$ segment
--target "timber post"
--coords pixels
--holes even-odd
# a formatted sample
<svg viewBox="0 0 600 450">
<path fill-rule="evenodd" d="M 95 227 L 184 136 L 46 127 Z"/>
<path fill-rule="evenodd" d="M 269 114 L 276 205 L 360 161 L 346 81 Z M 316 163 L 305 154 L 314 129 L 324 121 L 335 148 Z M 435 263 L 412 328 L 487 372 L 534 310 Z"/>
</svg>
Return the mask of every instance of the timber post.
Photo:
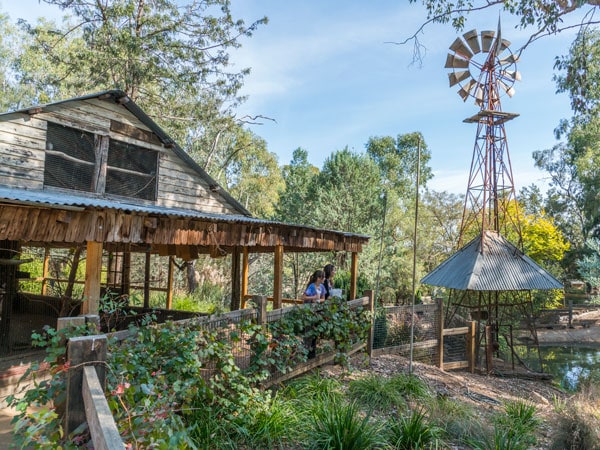
<svg viewBox="0 0 600 450">
<path fill-rule="evenodd" d="M 367 346 L 367 350 L 369 358 L 373 357 L 372 356 L 373 344 L 374 340 L 375 324 L 375 298 L 373 290 L 366 290 L 364 293 L 365 296 L 369 298 L 369 309 L 371 317 L 371 324 L 369 332 Z"/>
<path fill-rule="evenodd" d="M 476 337 L 476 322 L 471 320 L 468 324 L 468 331 L 466 337 L 467 340 L 466 345 L 467 355 L 468 369 L 470 373 L 474 373 L 475 369 L 475 359 Z"/>
<path fill-rule="evenodd" d="M 84 291 L 84 301 L 82 305 L 82 313 L 87 314 L 98 314 L 99 310 L 99 307 L 102 264 L 102 252 L 103 246 L 101 242 L 90 242 L 87 243 L 86 260 L 86 267 Z"/>
<path fill-rule="evenodd" d="M 257 310 L 257 324 L 263 326 L 267 325 L 267 306 L 268 300 L 266 296 L 254 295 L 253 298 L 253 303 L 255 303 Z"/>
<path fill-rule="evenodd" d="M 64 419 L 64 432 L 66 436 L 79 427 L 79 426 L 87 421 L 84 402 L 82 394 L 83 384 L 83 368 L 88 365 L 94 365 L 101 385 L 104 386 L 105 380 L 106 369 L 105 365 L 107 352 L 107 339 L 106 335 L 95 335 L 91 336 L 72 337 L 67 344 L 67 360 L 69 367 L 67 371 L 66 386 L 66 401 Z"/>
<path fill-rule="evenodd" d="M 276 245 L 274 255 L 274 275 L 273 298 L 273 310 L 282 308 L 283 286 L 282 280 L 283 274 L 283 260 L 284 250 L 283 245 Z"/>
<path fill-rule="evenodd" d="M 357 289 L 358 267 L 358 256 L 357 252 L 352 252 L 351 258 L 350 289 L 349 295 L 347 300 L 352 300 L 356 299 L 357 295 Z"/>
<path fill-rule="evenodd" d="M 438 367 L 442 370 L 444 370 L 444 320 L 443 301 L 442 297 L 437 299 L 438 312 L 437 310 L 438 320 Z M 410 320 L 414 320 L 414 316 L 413 318 Z"/>
</svg>

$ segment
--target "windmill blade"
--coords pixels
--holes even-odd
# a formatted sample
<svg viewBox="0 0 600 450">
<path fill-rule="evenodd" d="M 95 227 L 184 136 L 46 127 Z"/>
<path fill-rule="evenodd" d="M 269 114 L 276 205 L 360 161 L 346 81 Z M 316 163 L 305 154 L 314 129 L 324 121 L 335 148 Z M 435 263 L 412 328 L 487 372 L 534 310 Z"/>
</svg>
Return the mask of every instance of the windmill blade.
<svg viewBox="0 0 600 450">
<path fill-rule="evenodd" d="M 467 84 L 461 87 L 462 88 L 458 91 L 457 91 L 460 96 L 463 100 L 464 102 L 471 95 L 471 91 L 476 84 L 477 86 L 477 81 L 471 78 Z"/>
<path fill-rule="evenodd" d="M 477 88 L 476 87 L 474 96 L 475 98 L 475 103 L 476 105 L 481 107 L 483 105 L 484 101 L 484 89 L 482 85 L 478 83 Z"/>
<path fill-rule="evenodd" d="M 469 59 L 473 57 L 473 53 L 471 51 L 467 46 L 462 40 L 459 36 L 455 40 L 449 48 L 459 55 L 466 59 Z"/>
<path fill-rule="evenodd" d="M 508 85 L 504 82 L 502 80 L 498 80 L 499 85 L 501 86 L 503 90 L 507 93 L 508 96 L 512 98 L 514 96 L 515 92 L 514 88 L 513 87 Z"/>
<path fill-rule="evenodd" d="M 505 70 L 501 70 L 500 72 L 500 76 L 504 78 L 509 78 L 513 80 L 514 81 L 521 81 L 521 75 L 519 71 L 513 70 L 515 71 Z"/>
<path fill-rule="evenodd" d="M 469 61 L 462 58 L 456 55 L 449 53 L 447 56 L 446 62 L 444 67 L 446 68 L 450 68 L 454 69 L 459 68 L 468 68 L 469 66 Z"/>
<path fill-rule="evenodd" d="M 511 42 L 505 39 L 501 39 L 498 45 L 498 48 L 496 54 L 499 55 L 511 45 Z"/>
<path fill-rule="evenodd" d="M 492 44 L 494 40 L 495 32 L 492 30 L 481 31 L 482 51 L 485 52 L 489 52 Z"/>
<path fill-rule="evenodd" d="M 451 87 L 460 82 L 465 80 L 471 76 L 470 72 L 467 70 L 465 71 L 453 72 L 448 74 L 450 86 Z"/>
<path fill-rule="evenodd" d="M 474 29 L 464 34 L 463 33 L 463 37 L 467 43 L 474 55 L 482 51 L 481 50 L 481 49 L 478 37 L 478 34 L 476 29 Z"/>
<path fill-rule="evenodd" d="M 500 60 L 499 60 L 498 64 L 501 66 L 509 65 L 515 63 L 519 61 L 521 59 L 516 55 L 511 53 L 510 55 Z"/>
</svg>

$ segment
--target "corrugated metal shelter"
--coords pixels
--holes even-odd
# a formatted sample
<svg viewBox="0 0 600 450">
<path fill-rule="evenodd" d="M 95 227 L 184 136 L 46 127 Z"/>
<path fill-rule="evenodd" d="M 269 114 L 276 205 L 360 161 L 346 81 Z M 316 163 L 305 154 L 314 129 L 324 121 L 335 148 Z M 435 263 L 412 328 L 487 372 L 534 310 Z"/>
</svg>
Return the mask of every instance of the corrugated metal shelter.
<svg viewBox="0 0 600 450">
<path fill-rule="evenodd" d="M 563 284 L 532 260 L 496 231 L 487 230 L 467 244 L 422 279 L 420 283 L 460 290 L 485 291 L 513 291 L 562 289 Z"/>
</svg>

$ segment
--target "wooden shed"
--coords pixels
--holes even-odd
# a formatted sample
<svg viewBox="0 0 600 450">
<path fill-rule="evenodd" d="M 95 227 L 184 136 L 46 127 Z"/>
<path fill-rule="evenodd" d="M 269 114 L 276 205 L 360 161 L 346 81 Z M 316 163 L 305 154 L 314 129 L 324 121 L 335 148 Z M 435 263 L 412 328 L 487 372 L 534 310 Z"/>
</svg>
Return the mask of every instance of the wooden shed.
<svg viewBox="0 0 600 450">
<path fill-rule="evenodd" d="M 358 254 L 369 240 L 367 236 L 270 221 L 255 218 L 200 167 L 148 116 L 122 91 L 112 90 L 2 114 L 0 119 L 0 345 L 3 351 L 10 351 L 11 318 L 18 307 L 18 281 L 22 262 L 20 250 L 23 246 L 78 248 L 85 252 L 85 285 L 81 313 L 97 313 L 102 288 L 108 279 L 126 294 L 129 288 L 129 259 L 133 253 L 168 257 L 170 276 L 174 259 L 194 260 L 201 254 L 231 257 L 232 309 L 238 308 L 252 294 L 248 292 L 248 258 L 250 253 L 267 252 L 274 254 L 273 308 L 282 307 L 282 269 L 284 252 L 319 251 L 341 251 L 350 253 L 352 259 L 350 296 L 355 298 Z"/>
</svg>

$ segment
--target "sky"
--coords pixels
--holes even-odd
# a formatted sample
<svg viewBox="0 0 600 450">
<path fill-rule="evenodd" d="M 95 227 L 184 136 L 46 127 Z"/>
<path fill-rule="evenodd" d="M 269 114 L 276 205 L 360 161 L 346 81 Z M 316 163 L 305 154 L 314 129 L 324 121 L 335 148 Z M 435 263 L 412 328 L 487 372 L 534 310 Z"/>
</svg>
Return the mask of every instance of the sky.
<svg viewBox="0 0 600 450">
<path fill-rule="evenodd" d="M 394 44 L 412 35 L 426 19 L 426 12 L 420 2 L 410 3 L 406 0 L 381 0 L 374 2 L 359 0 L 232 0 L 233 17 L 244 19 L 247 24 L 264 16 L 268 17 L 269 23 L 258 28 L 252 37 L 243 39 L 241 48 L 232 54 L 234 68 L 251 68 L 241 93 L 249 98 L 239 110 L 238 116 L 266 116 L 259 125 L 250 125 L 251 130 L 266 141 L 268 150 L 276 154 L 280 165 L 289 163 L 296 148 L 307 149 L 309 162 L 320 168 L 332 152 L 346 148 L 363 153 L 369 137 L 392 136 L 420 131 L 431 153 L 430 165 L 434 175 L 428 186 L 435 190 L 465 195 L 475 139 L 476 125 L 463 123 L 463 119 L 473 116 L 479 110 L 470 99 L 464 103 L 457 93 L 459 86 L 449 87 L 447 71 L 444 66 L 449 46 L 459 34 L 450 25 L 430 24 L 418 35 L 427 51 L 421 65 L 412 64 L 413 46 Z M 533 166 L 532 151 L 550 148 L 556 144 L 553 131 L 560 120 L 571 116 L 568 95 L 556 93 L 553 65 L 556 56 L 567 54 L 575 32 L 571 31 L 538 40 L 525 50 L 517 67 L 523 79 L 515 84 L 515 97 L 502 97 L 502 109 L 520 116 L 506 124 L 509 154 L 517 190 L 533 183 L 544 189 L 547 185 L 546 174 Z M 0 0 L 0 8 L 14 20 L 21 18 L 31 21 L 40 16 L 60 18 L 58 9 L 35 0 Z M 527 41 L 530 32 L 514 28 L 515 18 L 502 14 L 502 36 L 512 42 L 511 49 L 517 49 Z M 496 30 L 499 15 L 496 11 L 470 16 L 464 30 Z"/>
</svg>

